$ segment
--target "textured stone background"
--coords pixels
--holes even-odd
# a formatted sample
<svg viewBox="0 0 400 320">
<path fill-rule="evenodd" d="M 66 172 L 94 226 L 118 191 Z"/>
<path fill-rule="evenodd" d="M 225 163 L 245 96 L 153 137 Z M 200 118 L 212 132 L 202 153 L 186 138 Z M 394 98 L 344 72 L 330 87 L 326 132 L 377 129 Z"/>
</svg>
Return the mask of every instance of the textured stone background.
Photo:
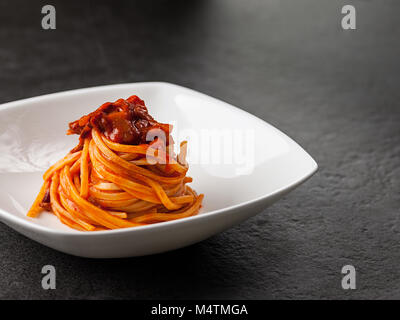
<svg viewBox="0 0 400 320">
<path fill-rule="evenodd" d="M 57 8 L 57 31 L 43 31 L 40 26 L 42 1 L 2 0 L 0 4 L 0 103 L 62 90 L 114 83 L 159 80 L 187 86 L 239 106 L 278 127 L 301 144 L 319 162 L 320 170 L 314 177 L 285 198 L 252 219 L 224 233 L 190 247 L 161 255 L 119 260 L 88 260 L 59 253 L 25 238 L 4 225 L 0 225 L 0 298 L 46 299 L 51 298 L 282 298 L 400 298 L 400 223 L 399 218 L 400 190 L 400 105 L 399 75 L 400 67 L 400 2 L 395 0 L 334 1 L 330 0 L 198 1 L 86 1 L 51 1 Z M 357 31 L 345 31 L 340 28 L 341 6 L 350 2 L 357 8 Z M 357 290 L 349 292 L 341 289 L 341 266 L 352 263 L 357 269 Z M 45 263 L 57 267 L 57 290 L 42 291 L 40 270 Z"/>
</svg>

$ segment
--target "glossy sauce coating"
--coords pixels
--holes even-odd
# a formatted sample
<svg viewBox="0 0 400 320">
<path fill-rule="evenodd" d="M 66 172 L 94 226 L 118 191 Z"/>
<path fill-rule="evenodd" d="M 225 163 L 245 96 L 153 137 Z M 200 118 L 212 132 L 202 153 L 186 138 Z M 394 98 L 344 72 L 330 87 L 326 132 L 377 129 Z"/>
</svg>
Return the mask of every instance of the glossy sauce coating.
<svg viewBox="0 0 400 320">
<path fill-rule="evenodd" d="M 163 130 L 163 134 L 157 135 L 166 137 L 166 144 L 168 145 L 170 125 L 157 122 L 148 112 L 144 102 L 138 96 L 134 95 L 125 100 L 120 99 L 112 103 L 108 102 L 101 105 L 98 109 L 91 113 L 82 117 L 78 120 L 71 122 L 67 134 L 80 134 L 80 144 L 73 150 L 76 151 L 82 148 L 84 138 L 90 133 L 92 128 L 96 128 L 101 132 L 110 140 L 117 143 L 133 145 L 148 143 L 147 136 L 149 130 Z"/>
</svg>

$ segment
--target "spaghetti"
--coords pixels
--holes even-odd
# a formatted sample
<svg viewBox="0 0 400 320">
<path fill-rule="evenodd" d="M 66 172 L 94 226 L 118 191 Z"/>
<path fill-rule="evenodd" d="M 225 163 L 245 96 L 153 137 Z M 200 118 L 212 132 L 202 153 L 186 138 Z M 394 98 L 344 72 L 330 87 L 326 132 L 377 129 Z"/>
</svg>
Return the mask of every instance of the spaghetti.
<svg viewBox="0 0 400 320">
<path fill-rule="evenodd" d="M 83 231 L 92 231 L 132 227 L 173 220 L 196 215 L 201 207 L 203 195 L 199 195 L 186 184 L 192 182 L 192 178 L 186 176 L 188 168 L 186 157 L 187 141 L 180 143 L 180 153 L 176 157 L 173 151 L 173 140 L 170 134 L 172 127 L 167 124 L 158 123 L 149 115 L 143 100 L 134 95 L 125 100 L 121 98 L 113 103 L 105 103 L 95 111 L 69 124 L 68 134 L 79 134 L 79 144 L 64 157 L 49 168 L 43 176 L 44 182 L 35 201 L 27 214 L 30 217 L 37 217 L 43 209 L 53 212 L 62 223 L 72 228 Z"/>
</svg>

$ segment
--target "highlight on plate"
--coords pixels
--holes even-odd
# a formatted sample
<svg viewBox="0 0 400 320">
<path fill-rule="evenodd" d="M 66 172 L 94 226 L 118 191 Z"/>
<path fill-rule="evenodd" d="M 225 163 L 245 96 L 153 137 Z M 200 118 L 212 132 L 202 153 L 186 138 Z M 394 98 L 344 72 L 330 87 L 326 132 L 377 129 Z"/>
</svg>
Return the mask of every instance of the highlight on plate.
<svg viewBox="0 0 400 320">
<path fill-rule="evenodd" d="M 83 231 L 92 231 L 132 227 L 189 217 L 198 213 L 202 203 L 203 195 L 199 195 L 187 185 L 193 179 L 186 176 L 188 165 L 185 160 L 187 147 L 187 141 L 181 142 L 179 155 L 175 155 L 173 149 L 174 142 L 170 134 L 173 126 L 157 122 L 150 116 L 143 100 L 134 95 L 126 99 L 119 99 L 113 103 L 107 102 L 91 113 L 69 124 L 68 134 L 79 134 L 79 144 L 46 171 L 43 177 L 44 182 L 36 199 L 27 214 L 30 217 L 37 217 L 43 209 L 54 213 L 62 223 L 72 228 Z"/>
</svg>

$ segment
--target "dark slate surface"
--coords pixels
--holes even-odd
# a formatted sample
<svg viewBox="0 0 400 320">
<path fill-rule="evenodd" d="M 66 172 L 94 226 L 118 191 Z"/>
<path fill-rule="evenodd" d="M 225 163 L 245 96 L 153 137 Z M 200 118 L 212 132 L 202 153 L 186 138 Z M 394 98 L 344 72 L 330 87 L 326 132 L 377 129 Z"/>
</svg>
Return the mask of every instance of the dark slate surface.
<svg viewBox="0 0 400 320">
<path fill-rule="evenodd" d="M 40 26 L 42 1 L 3 0 L 0 4 L 0 103 L 62 90 L 114 83 L 160 80 L 187 86 L 239 106 L 278 127 L 299 142 L 319 162 L 320 170 L 313 178 L 282 200 L 247 222 L 201 243 L 173 252 L 147 257 L 116 260 L 89 260 L 59 253 L 27 239 L 5 226 L 0 224 L 0 298 L 46 299 L 61 298 L 301 298 L 400 298 L 400 211 L 400 148 L 399 111 L 400 1 L 352 0 L 357 10 L 357 31 L 343 31 L 340 26 L 342 1 L 314 0 L 290 1 L 285 0 L 243 1 L 132 1 L 52 2 L 57 8 L 57 31 L 43 31 Z M 357 290 L 349 292 L 341 289 L 341 266 L 352 263 L 357 269 Z M 57 268 L 57 290 L 41 290 L 41 266 L 51 264 Z"/>
</svg>

